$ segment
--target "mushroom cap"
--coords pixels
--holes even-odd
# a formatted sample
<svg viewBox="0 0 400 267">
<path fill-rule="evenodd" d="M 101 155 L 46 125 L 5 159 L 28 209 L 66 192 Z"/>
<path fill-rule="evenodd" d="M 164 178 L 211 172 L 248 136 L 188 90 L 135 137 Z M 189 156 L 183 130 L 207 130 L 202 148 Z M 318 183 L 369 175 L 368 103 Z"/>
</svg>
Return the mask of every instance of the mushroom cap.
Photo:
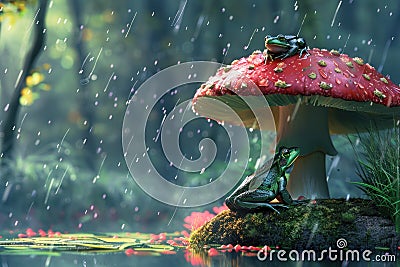
<svg viewBox="0 0 400 267">
<path fill-rule="evenodd" d="M 233 61 L 231 65 L 219 69 L 216 74 L 199 88 L 193 100 L 193 110 L 202 115 L 220 121 L 234 122 L 224 110 L 206 100 L 207 97 L 215 98 L 224 102 L 234 109 L 248 127 L 258 127 L 255 116 L 242 99 L 256 97 L 261 94 L 242 80 L 251 80 L 258 88 L 267 100 L 275 116 L 278 116 L 277 107 L 284 106 L 297 103 L 329 107 L 329 128 L 331 133 L 346 133 L 364 130 L 370 126 L 372 119 L 379 128 L 393 127 L 393 118 L 400 115 L 400 88 L 370 65 L 357 57 L 352 58 L 342 53 L 315 48 L 308 51 L 309 55 L 301 57 L 297 55 L 283 59 L 266 60 L 262 51 L 255 51 L 248 57 Z M 240 75 L 230 75 L 233 71 Z"/>
</svg>

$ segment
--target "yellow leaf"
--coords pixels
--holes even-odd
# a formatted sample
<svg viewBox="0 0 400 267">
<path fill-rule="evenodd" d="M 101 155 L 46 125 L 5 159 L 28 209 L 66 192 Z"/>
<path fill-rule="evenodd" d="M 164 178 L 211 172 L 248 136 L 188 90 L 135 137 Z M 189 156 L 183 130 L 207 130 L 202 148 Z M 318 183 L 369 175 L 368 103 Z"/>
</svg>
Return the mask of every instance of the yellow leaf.
<svg viewBox="0 0 400 267">
<path fill-rule="evenodd" d="M 28 87 L 26 87 L 21 90 L 21 95 L 23 96 L 27 95 L 32 94 L 32 92 L 30 88 Z"/>
<path fill-rule="evenodd" d="M 43 81 L 44 79 L 44 75 L 38 72 L 35 72 L 31 75 L 26 77 L 26 84 L 28 87 L 32 87 L 37 85 Z"/>
<path fill-rule="evenodd" d="M 22 92 L 19 100 L 20 104 L 24 106 L 28 106 L 32 105 L 34 101 L 38 98 L 39 98 L 39 95 L 37 93 L 33 93 L 28 87 L 29 90 L 28 93 L 22 94 Z M 24 89 L 26 89 L 25 87 Z"/>
</svg>

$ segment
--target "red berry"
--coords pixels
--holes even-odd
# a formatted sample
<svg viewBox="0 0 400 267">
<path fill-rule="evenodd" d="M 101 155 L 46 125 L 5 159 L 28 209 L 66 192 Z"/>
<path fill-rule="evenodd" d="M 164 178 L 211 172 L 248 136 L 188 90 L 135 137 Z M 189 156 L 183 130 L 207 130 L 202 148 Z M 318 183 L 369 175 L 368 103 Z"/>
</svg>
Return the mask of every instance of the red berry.
<svg viewBox="0 0 400 267">
<path fill-rule="evenodd" d="M 40 236 L 43 237 L 47 236 L 47 234 L 44 230 L 40 229 L 38 231 Z"/>
<path fill-rule="evenodd" d="M 158 235 L 160 240 L 166 240 L 166 233 L 161 233 Z"/>
<path fill-rule="evenodd" d="M 131 248 L 129 248 L 125 250 L 125 254 L 128 256 L 133 256 L 131 255 L 135 254 L 135 251 Z"/>
<path fill-rule="evenodd" d="M 218 250 L 214 248 L 210 248 L 208 251 L 208 254 L 210 257 L 219 255 L 219 254 Z"/>
<path fill-rule="evenodd" d="M 234 250 L 237 252 L 238 252 L 243 248 L 238 244 L 234 246 Z"/>
<path fill-rule="evenodd" d="M 38 233 L 35 232 L 30 228 L 29 227 L 26 231 L 26 235 L 29 237 L 37 236 L 35 235 Z"/>
</svg>

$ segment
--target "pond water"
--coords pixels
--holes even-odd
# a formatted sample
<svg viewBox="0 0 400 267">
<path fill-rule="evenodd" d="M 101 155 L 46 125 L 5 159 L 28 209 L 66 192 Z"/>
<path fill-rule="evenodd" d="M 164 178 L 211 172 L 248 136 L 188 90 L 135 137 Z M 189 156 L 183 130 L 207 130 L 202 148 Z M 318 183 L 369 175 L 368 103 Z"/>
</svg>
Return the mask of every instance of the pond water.
<svg viewBox="0 0 400 267">
<path fill-rule="evenodd" d="M 3 266 L 27 266 L 28 263 L 31 267 L 54 266 L 62 267 L 73 266 L 77 266 L 88 267 L 92 266 L 101 267 L 117 267 L 140 266 L 146 267 L 155 266 L 164 266 L 168 267 L 179 266 L 230 266 L 234 267 L 239 266 L 254 266 L 258 267 L 265 266 L 284 266 L 288 267 L 301 266 L 309 266 L 313 267 L 320 266 L 366 266 L 366 263 L 319 262 L 320 263 L 306 262 L 291 262 L 287 263 L 279 262 L 263 262 L 258 260 L 254 257 L 249 257 L 237 255 L 222 255 L 217 257 L 207 258 L 202 258 L 202 263 L 198 260 L 194 265 L 186 260 L 183 252 L 174 255 L 154 256 L 136 256 L 128 257 L 123 254 L 85 255 L 63 255 L 58 257 L 40 256 L 1 256 Z M 395 263 L 369 263 L 368 266 L 399 266 Z"/>
<path fill-rule="evenodd" d="M 364 266 L 365 261 L 352 260 L 348 262 L 339 260 L 331 261 L 327 260 L 321 261 L 310 259 L 303 262 L 299 260 L 281 260 L 277 258 L 272 259 L 259 252 L 259 248 L 241 248 L 241 250 L 231 249 L 222 249 L 217 245 L 212 245 L 211 249 L 194 250 L 187 247 L 186 238 L 180 236 L 179 232 L 173 233 L 148 234 L 138 233 L 111 233 L 107 234 L 75 233 L 64 234 L 57 232 L 48 231 L 47 233 L 42 230 L 37 233 L 29 228 L 25 234 L 19 233 L 18 237 L 4 236 L 0 242 L 0 254 L 2 266 L 25 266 L 29 263 L 31 267 L 48 266 L 129 266 L 266 266 Z M 395 266 L 394 262 L 388 261 L 384 266 Z M 369 266 L 378 266 L 376 262 L 368 262 Z"/>
</svg>

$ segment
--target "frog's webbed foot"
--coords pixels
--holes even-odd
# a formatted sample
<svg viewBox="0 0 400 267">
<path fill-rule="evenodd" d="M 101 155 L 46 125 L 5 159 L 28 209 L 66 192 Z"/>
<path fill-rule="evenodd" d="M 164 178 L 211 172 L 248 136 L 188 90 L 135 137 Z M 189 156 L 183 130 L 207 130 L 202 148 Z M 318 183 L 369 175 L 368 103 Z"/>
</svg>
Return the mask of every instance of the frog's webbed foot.
<svg viewBox="0 0 400 267">
<path fill-rule="evenodd" d="M 268 60 L 269 58 L 271 62 L 275 59 L 274 58 L 272 54 L 268 53 L 268 52 L 266 49 L 263 53 L 264 59 L 264 64 L 267 64 Z"/>
<path fill-rule="evenodd" d="M 309 48 L 304 48 L 300 50 L 299 55 L 300 59 L 303 55 L 304 52 L 306 54 L 303 56 L 307 57 L 307 56 L 311 54 L 308 52 L 308 50 Z"/>
</svg>

